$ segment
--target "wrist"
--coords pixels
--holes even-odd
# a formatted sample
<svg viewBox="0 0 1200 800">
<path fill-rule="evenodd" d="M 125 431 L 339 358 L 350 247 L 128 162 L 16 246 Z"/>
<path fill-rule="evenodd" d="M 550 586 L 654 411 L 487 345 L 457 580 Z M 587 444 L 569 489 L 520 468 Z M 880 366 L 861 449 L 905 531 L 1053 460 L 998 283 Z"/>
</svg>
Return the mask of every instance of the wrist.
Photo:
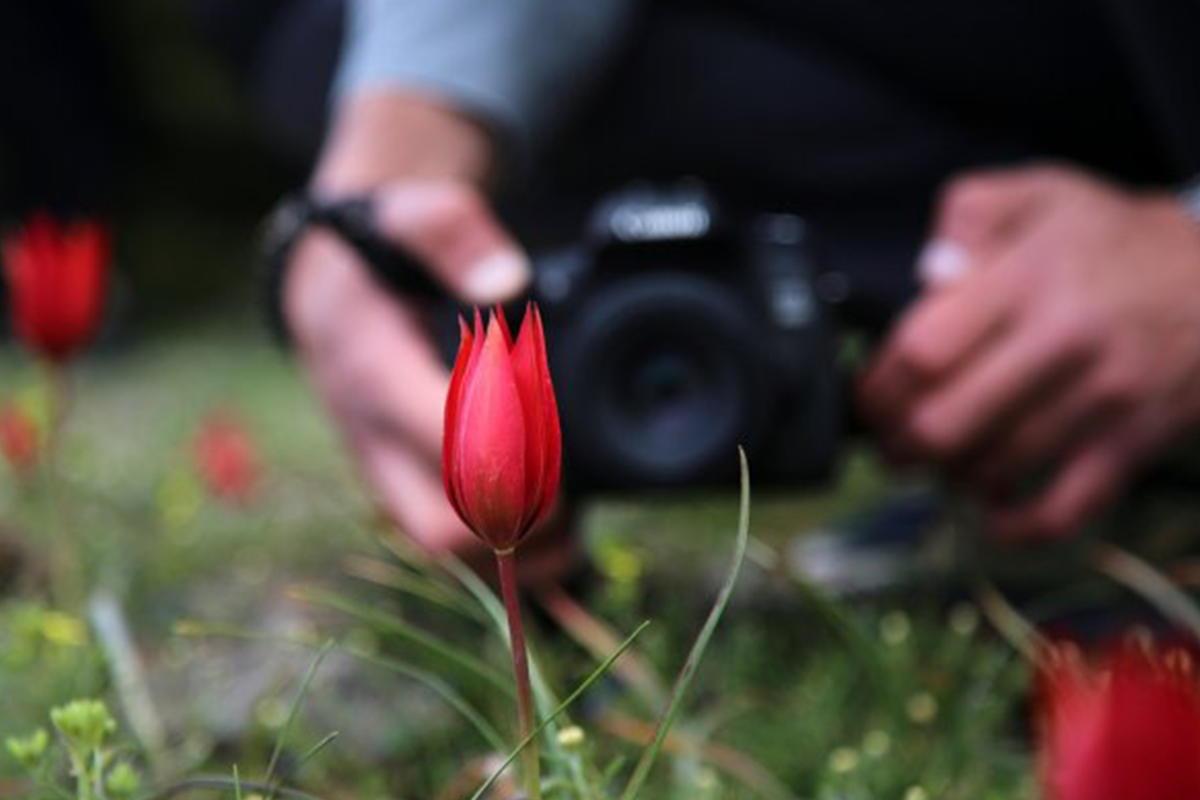
<svg viewBox="0 0 1200 800">
<path fill-rule="evenodd" d="M 405 250 L 381 236 L 376 228 L 374 198 L 366 194 L 325 200 L 309 194 L 286 197 L 272 213 L 265 227 L 263 241 L 265 298 L 269 320 L 281 340 L 287 341 L 296 320 L 310 318 L 305 307 L 293 303 L 290 287 L 297 283 L 306 286 L 312 283 L 311 278 L 293 276 L 299 269 L 307 276 L 317 268 L 313 265 L 328 262 L 332 268 L 323 271 L 321 296 L 339 296 L 337 281 L 325 274 L 342 276 L 340 283 L 366 286 L 367 277 L 393 294 L 423 301 L 438 300 L 445 292 Z"/>
<path fill-rule="evenodd" d="M 481 124 L 428 94 L 390 89 L 363 91 L 346 99 L 340 106 L 319 166 L 313 179 L 313 190 L 323 196 L 338 196 L 371 190 L 385 183 L 408 180 L 455 180 L 482 187 L 491 180 L 495 158 L 493 138 Z"/>
</svg>

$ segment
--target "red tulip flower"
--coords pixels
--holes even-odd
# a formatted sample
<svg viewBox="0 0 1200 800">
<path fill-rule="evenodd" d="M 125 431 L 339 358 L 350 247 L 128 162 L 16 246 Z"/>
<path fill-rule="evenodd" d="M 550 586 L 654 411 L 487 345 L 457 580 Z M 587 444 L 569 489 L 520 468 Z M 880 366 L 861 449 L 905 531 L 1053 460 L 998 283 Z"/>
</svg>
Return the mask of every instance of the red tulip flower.
<svg viewBox="0 0 1200 800">
<path fill-rule="evenodd" d="M 527 796 L 535 800 L 539 797 L 539 755 L 533 736 L 535 717 L 524 636 L 520 615 L 514 551 L 528 532 L 549 514 L 557 494 L 561 470 L 561 436 L 556 402 L 548 368 L 542 323 L 538 309 L 532 302 L 528 307 L 515 345 L 501 308 L 495 310 L 485 332 L 479 311 L 475 313 L 474 332 L 460 319 L 461 341 L 446 400 L 443 448 L 443 479 L 449 500 L 464 523 L 495 552 L 509 627 L 514 671 L 517 687 L 519 726 L 522 738 L 530 743 L 522 752 Z"/>
<path fill-rule="evenodd" d="M 0 449 L 14 472 L 23 477 L 28 476 L 36 465 L 38 459 L 39 443 L 38 429 L 33 420 L 15 404 L 8 403 L 0 411 Z"/>
<path fill-rule="evenodd" d="M 101 321 L 109 259 L 109 236 L 106 228 L 97 221 L 81 221 L 64 225 L 39 212 L 21 231 L 4 239 L 3 250 L 13 323 L 17 335 L 31 349 L 56 362 L 66 361 L 92 339 Z"/>
<path fill-rule="evenodd" d="M 210 494 L 215 498 L 241 504 L 248 502 L 253 496 L 259 482 L 259 461 L 250 437 L 245 427 L 238 418 L 230 414 L 213 414 L 200 424 L 193 442 L 193 453 L 197 469 Z"/>
<path fill-rule="evenodd" d="M 537 523 L 547 516 L 555 500 L 561 472 L 561 437 L 556 401 L 548 370 L 542 322 L 536 305 L 529 305 L 515 345 L 502 310 L 496 308 L 485 330 L 478 310 L 475 316 L 474 332 L 460 319 L 461 341 L 446 402 L 443 453 L 443 474 L 446 491 L 452 505 L 468 527 L 496 552 L 511 552 Z"/>
<path fill-rule="evenodd" d="M 1193 800 L 1200 797 L 1200 689 L 1192 656 L 1180 648 L 1162 652 L 1129 644 L 1115 650 L 1097 664 L 1087 664 L 1075 649 L 1057 646 L 1041 666 L 1040 726 L 1043 798 L 1050 800 Z"/>
</svg>

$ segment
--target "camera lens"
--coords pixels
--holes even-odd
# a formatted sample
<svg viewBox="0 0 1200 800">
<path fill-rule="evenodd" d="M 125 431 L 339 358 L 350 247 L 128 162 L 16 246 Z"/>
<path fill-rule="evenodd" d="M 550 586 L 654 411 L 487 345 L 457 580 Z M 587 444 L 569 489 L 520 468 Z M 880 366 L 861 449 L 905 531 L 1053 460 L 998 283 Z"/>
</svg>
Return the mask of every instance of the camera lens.
<svg viewBox="0 0 1200 800">
<path fill-rule="evenodd" d="M 721 478 L 732 471 L 736 446 L 755 436 L 755 425 L 767 417 L 762 406 L 764 367 L 755 345 L 754 322 L 744 299 L 732 293 L 730 287 L 691 274 L 656 272 L 615 281 L 588 298 L 575 319 L 569 321 L 554 360 L 558 366 L 560 398 L 568 456 L 597 484 L 682 484 Z"/>
</svg>

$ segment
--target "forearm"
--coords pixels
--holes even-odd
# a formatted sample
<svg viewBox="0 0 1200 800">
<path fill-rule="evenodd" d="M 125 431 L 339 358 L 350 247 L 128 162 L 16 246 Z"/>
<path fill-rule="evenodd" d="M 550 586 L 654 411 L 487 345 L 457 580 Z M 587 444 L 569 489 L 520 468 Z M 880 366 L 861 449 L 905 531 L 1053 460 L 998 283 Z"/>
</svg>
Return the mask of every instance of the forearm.
<svg viewBox="0 0 1200 800">
<path fill-rule="evenodd" d="M 437 180 L 460 180 L 480 187 L 491 178 L 495 170 L 495 148 L 491 134 L 480 123 L 426 93 L 396 88 L 381 87 L 361 90 L 343 98 L 339 103 L 327 142 L 313 178 L 314 189 L 320 193 L 337 194 L 367 190 L 396 179 Z"/>
</svg>

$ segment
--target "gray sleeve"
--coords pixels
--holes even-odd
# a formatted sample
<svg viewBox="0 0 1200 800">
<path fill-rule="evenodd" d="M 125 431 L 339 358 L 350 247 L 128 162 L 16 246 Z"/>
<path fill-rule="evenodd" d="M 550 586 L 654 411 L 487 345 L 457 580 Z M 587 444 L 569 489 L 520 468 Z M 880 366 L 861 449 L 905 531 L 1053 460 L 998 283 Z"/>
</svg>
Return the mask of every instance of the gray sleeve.
<svg viewBox="0 0 1200 800">
<path fill-rule="evenodd" d="M 335 91 L 335 100 L 366 88 L 396 86 L 429 90 L 491 126 L 521 152 L 546 137 L 617 48 L 635 0 L 351 0 L 347 39 Z"/>
</svg>

